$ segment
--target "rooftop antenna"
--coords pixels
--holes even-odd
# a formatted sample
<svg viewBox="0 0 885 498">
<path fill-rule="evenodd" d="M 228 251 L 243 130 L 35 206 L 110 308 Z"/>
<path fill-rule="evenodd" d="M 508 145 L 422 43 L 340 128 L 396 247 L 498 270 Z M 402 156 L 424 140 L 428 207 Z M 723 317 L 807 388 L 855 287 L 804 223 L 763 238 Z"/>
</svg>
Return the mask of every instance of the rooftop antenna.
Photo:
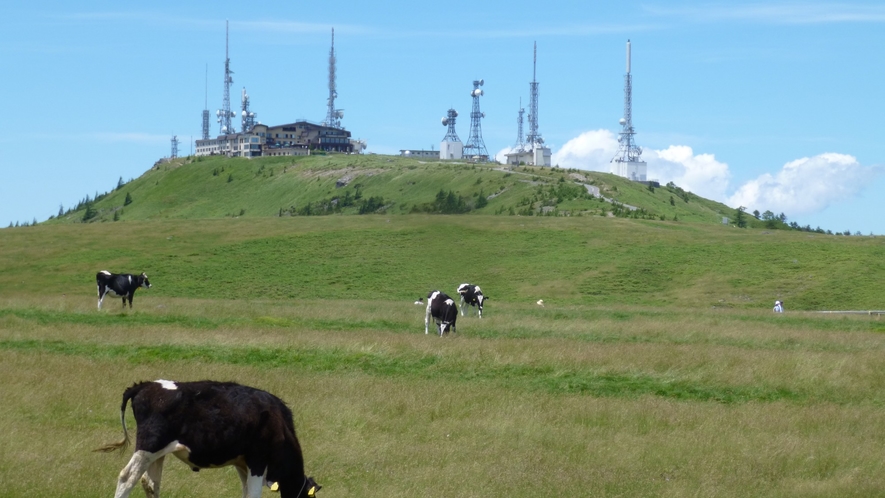
<svg viewBox="0 0 885 498">
<path fill-rule="evenodd" d="M 220 134 L 225 135 L 233 132 L 233 128 L 231 122 L 231 118 L 235 115 L 230 108 L 230 87 L 233 82 L 232 76 L 233 72 L 230 69 L 230 63 L 228 47 L 229 43 L 229 21 L 226 21 L 226 47 L 223 101 L 222 109 L 217 111 L 217 120 L 220 126 Z"/>
<path fill-rule="evenodd" d="M 256 113 L 249 111 L 249 97 L 244 86 L 242 91 L 241 108 L 242 124 L 241 122 L 242 129 L 242 133 L 249 133 L 255 125 L 255 119 Z"/>
<path fill-rule="evenodd" d="M 470 134 L 467 142 L 463 147 L 463 155 L 472 158 L 476 158 L 481 161 L 488 161 L 488 153 L 482 137 L 481 128 L 481 119 L 486 116 L 480 110 L 479 97 L 484 95 L 484 91 L 480 88 L 484 83 L 484 79 L 472 81 L 474 88 L 471 92 L 473 103 L 471 115 L 471 125 Z"/>
<path fill-rule="evenodd" d="M 209 140 L 210 126 L 210 113 L 208 109 L 208 64 L 206 65 L 205 86 L 205 98 L 204 109 L 202 112 L 202 140 Z"/>
<path fill-rule="evenodd" d="M 517 140 L 514 146 L 514 150 L 517 152 L 524 152 L 526 148 L 523 133 L 523 126 L 525 109 L 521 106 L 521 97 L 520 99 L 520 103 L 517 122 L 518 126 Z"/>
<path fill-rule="evenodd" d="M 337 96 L 336 79 L 336 60 L 334 48 L 334 28 L 332 28 L 332 41 L 329 59 L 329 96 L 327 102 L 327 115 L 323 124 L 324 126 L 341 129 L 340 119 L 344 117 L 343 109 L 335 109 L 335 100 Z"/>
<path fill-rule="evenodd" d="M 448 127 L 447 132 L 445 136 L 442 141 L 445 142 L 460 142 L 460 139 L 457 135 L 455 128 L 456 119 L 458 115 L 457 111 L 451 107 L 447 112 L 447 116 L 442 118 L 441 121 L 442 125 Z"/>
<path fill-rule="evenodd" d="M 538 108 L 539 84 L 536 79 L 537 45 L 536 41 L 534 44 L 533 67 L 533 79 L 530 85 L 530 102 L 528 119 L 529 127 L 529 132 L 526 138 L 527 146 L 532 149 L 543 144 L 543 140 L 538 131 Z"/>
<path fill-rule="evenodd" d="M 641 157 L 642 149 L 635 144 L 634 139 L 635 132 L 632 123 L 632 86 L 631 63 L 631 44 L 628 39 L 626 47 L 626 71 L 624 89 L 625 96 L 624 105 L 624 116 L 619 120 L 622 130 L 619 134 L 618 140 L 619 144 L 619 149 L 616 156 L 612 160 L 612 162 L 621 163 L 626 163 L 641 162 Z"/>
</svg>

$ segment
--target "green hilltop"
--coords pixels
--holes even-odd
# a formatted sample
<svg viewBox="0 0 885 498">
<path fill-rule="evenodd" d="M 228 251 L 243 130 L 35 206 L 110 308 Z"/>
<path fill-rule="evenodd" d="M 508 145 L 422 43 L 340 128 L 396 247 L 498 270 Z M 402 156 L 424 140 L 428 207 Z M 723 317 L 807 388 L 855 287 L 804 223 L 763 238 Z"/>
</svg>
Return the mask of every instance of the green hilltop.
<svg viewBox="0 0 885 498">
<path fill-rule="evenodd" d="M 612 216 L 656 220 L 721 223 L 723 217 L 733 218 L 736 210 L 685 191 L 674 185 L 652 188 L 610 174 L 571 169 L 518 166 L 511 169 L 495 164 L 474 164 L 442 161 L 430 162 L 395 156 L 371 155 L 315 155 L 298 157 L 267 157 L 250 159 L 219 157 L 189 157 L 160 162 L 136 179 L 94 199 L 85 199 L 75 208 L 49 221 L 55 223 L 171 219 L 188 219 L 380 213 L 390 215 L 417 213 L 457 214 L 579 216 Z M 590 194 L 586 186 L 595 187 L 603 199 Z M 758 223 L 751 215 L 749 222 Z"/>
</svg>

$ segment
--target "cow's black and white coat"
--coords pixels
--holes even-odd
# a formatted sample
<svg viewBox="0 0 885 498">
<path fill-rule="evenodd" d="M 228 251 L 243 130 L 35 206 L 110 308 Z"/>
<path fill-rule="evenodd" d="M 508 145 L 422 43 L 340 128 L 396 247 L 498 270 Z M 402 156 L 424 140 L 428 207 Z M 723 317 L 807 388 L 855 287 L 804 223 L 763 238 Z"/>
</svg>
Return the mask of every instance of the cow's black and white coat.
<svg viewBox="0 0 885 498">
<path fill-rule="evenodd" d="M 425 334 L 429 334 L 429 324 L 432 317 L 438 329 L 441 338 L 446 331 L 456 332 L 456 321 L 458 313 L 454 300 L 444 293 L 434 290 L 429 293 L 427 297 L 427 304 L 425 318 Z"/>
<path fill-rule="evenodd" d="M 121 297 L 124 308 L 128 299 L 130 310 L 132 307 L 132 300 L 135 292 L 139 287 L 150 288 L 151 285 L 145 273 L 137 276 L 130 274 L 114 274 L 104 270 L 97 273 L 96 280 L 98 291 L 98 309 L 101 309 L 103 299 L 107 295 L 114 297 Z"/>
<path fill-rule="evenodd" d="M 467 283 L 465 283 L 458 286 L 457 291 L 461 297 L 461 315 L 464 316 L 468 308 L 474 306 L 478 309 L 478 314 L 479 318 L 482 318 L 484 300 L 489 299 L 484 296 L 479 286 Z"/>
<path fill-rule="evenodd" d="M 137 426 L 135 452 L 119 475 L 115 498 L 126 498 L 140 480 L 148 498 L 158 498 L 164 457 L 170 453 L 195 470 L 234 465 L 242 482 L 244 498 L 260 498 L 262 486 L 276 484 L 283 498 L 311 498 L 320 487 L 310 478 L 305 476 L 302 452 L 295 433 L 292 412 L 283 401 L 268 392 L 234 383 L 210 381 L 184 382 L 158 381 L 137 383 L 125 390 L 122 399 L 121 414 L 124 436 L 122 441 L 104 446 L 96 451 L 111 451 L 124 448 L 130 442 L 125 420 L 126 405 L 130 401 Z"/>
</svg>

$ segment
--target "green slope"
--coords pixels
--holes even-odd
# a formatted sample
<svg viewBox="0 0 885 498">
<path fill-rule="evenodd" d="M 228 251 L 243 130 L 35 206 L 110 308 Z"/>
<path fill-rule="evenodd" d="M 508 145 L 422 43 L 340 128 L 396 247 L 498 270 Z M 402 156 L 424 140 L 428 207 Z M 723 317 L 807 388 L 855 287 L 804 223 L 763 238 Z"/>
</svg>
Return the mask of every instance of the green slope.
<svg viewBox="0 0 885 498">
<path fill-rule="evenodd" d="M 427 162 L 394 156 L 321 155 L 305 157 L 268 157 L 249 160 L 223 157 L 183 158 L 156 165 L 137 179 L 101 197 L 91 205 L 95 214 L 86 221 L 169 219 L 195 219 L 246 216 L 255 217 L 334 214 L 381 213 L 392 215 L 419 212 L 511 215 L 612 216 L 720 223 L 723 216 L 733 217 L 734 209 L 667 186 L 653 189 L 610 174 L 553 168 L 518 167 L 511 171 L 496 165 L 477 165 L 452 162 Z M 54 223 L 83 222 L 86 205 L 49 222 Z M 638 208 L 632 211 L 589 195 L 584 185 L 596 185 L 604 197 Z M 127 193 L 133 202 L 125 204 Z"/>
<path fill-rule="evenodd" d="M 570 305 L 769 309 L 776 298 L 786 301 L 788 310 L 885 309 L 878 284 L 885 276 L 885 243 L 881 237 L 840 237 L 781 230 L 742 230 L 715 224 L 588 217 L 552 217 L 415 215 L 407 216 L 351 216 L 139 221 L 27 227 L 0 230 L 0 296 L 39 295 L 47 289 L 92 300 L 95 272 L 104 269 L 119 272 L 147 272 L 155 286 L 138 298 L 193 297 L 224 299 L 342 299 L 411 301 L 435 288 L 451 291 L 466 280 L 481 285 L 495 302 L 531 306 L 540 298 L 558 308 Z"/>
</svg>

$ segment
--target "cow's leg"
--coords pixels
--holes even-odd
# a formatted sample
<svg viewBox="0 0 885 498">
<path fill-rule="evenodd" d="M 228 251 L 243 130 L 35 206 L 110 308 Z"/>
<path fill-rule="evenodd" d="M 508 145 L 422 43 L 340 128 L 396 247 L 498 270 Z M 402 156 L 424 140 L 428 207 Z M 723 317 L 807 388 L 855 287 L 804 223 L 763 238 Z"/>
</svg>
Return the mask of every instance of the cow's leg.
<svg viewBox="0 0 885 498">
<path fill-rule="evenodd" d="M 159 498 L 160 494 L 160 485 L 162 477 L 163 464 L 166 456 L 161 456 L 150 464 L 146 472 L 141 479 L 141 483 L 147 498 Z"/>
<path fill-rule="evenodd" d="M 425 319 L 425 332 L 426 336 L 428 334 L 430 317 L 431 313 L 430 303 L 428 300 L 428 305 L 426 310 Z"/>
<path fill-rule="evenodd" d="M 261 496 L 262 488 L 264 484 L 264 475 L 254 476 L 250 470 L 247 474 L 246 481 L 244 488 L 246 493 L 244 498 L 260 498 Z"/>
<path fill-rule="evenodd" d="M 127 298 L 128 299 L 130 310 L 132 307 L 132 300 L 134 296 L 134 292 L 130 292 L 124 299 L 124 302 Z"/>
<path fill-rule="evenodd" d="M 152 453 L 142 450 L 137 450 L 133 455 L 129 462 L 120 473 L 115 494 L 115 498 L 127 498 L 140 479 L 152 462 Z"/>
<path fill-rule="evenodd" d="M 98 310 L 101 310 L 102 302 L 105 294 L 102 294 L 100 291 L 99 293 L 98 306 Z"/>
<path fill-rule="evenodd" d="M 243 498 L 248 498 L 248 492 L 247 481 L 248 471 L 246 467 L 235 466 L 239 477 L 241 481 L 242 489 L 242 494 Z"/>
<path fill-rule="evenodd" d="M 461 316 L 465 316 L 465 307 L 464 309 L 465 302 L 465 298 L 463 294 L 462 293 L 460 301 L 461 307 Z"/>
</svg>

